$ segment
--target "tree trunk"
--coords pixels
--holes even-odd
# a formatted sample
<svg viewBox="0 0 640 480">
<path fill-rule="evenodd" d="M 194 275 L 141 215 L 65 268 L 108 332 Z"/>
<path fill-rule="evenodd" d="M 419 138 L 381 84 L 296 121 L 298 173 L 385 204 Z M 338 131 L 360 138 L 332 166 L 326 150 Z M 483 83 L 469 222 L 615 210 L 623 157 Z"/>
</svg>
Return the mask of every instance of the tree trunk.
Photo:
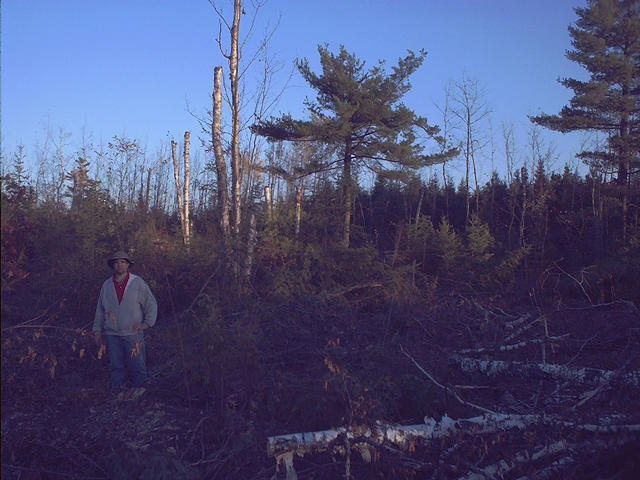
<svg viewBox="0 0 640 480">
<path fill-rule="evenodd" d="M 150 185 L 152 172 L 152 168 L 148 168 L 147 171 L 146 187 L 145 192 L 145 201 L 144 199 L 145 207 L 145 212 L 148 212 L 150 207 Z"/>
<path fill-rule="evenodd" d="M 521 171 L 522 191 L 521 215 L 520 222 L 520 246 L 525 248 L 526 244 L 525 232 L 527 203 L 527 171 L 525 167 L 522 167 Z"/>
<path fill-rule="evenodd" d="M 299 185 L 296 190 L 296 215 L 295 234 L 296 238 L 299 236 L 301 220 L 302 205 L 303 195 L 303 186 Z"/>
<path fill-rule="evenodd" d="M 421 213 L 422 205 L 425 191 L 423 190 L 425 189 L 421 189 L 420 194 L 420 196 L 418 204 L 416 211 L 415 219 L 415 223 L 416 227 L 418 225 Z"/>
<path fill-rule="evenodd" d="M 174 170 L 174 178 L 176 189 L 178 208 L 179 215 L 181 224 L 181 229 L 183 236 L 183 242 L 185 238 L 184 234 L 185 230 L 184 218 L 183 195 L 182 187 L 179 173 L 179 167 L 177 155 L 177 143 L 173 139 L 171 143 L 172 153 L 172 158 Z"/>
<path fill-rule="evenodd" d="M 466 129 L 466 137 L 465 160 L 465 191 L 466 203 L 465 224 L 469 223 L 470 209 L 470 201 L 469 178 L 470 163 L 471 151 L 471 115 L 468 107 L 467 106 Z"/>
<path fill-rule="evenodd" d="M 233 206 L 233 229 L 236 236 L 239 234 L 241 219 L 241 161 L 239 144 L 240 140 L 240 110 L 239 87 L 239 35 L 240 17 L 242 13 L 242 4 L 241 0 L 234 0 L 234 14 L 233 25 L 231 31 L 231 53 L 229 58 L 232 110 L 232 133 L 231 138 Z"/>
<path fill-rule="evenodd" d="M 478 181 L 476 164 L 475 159 L 475 149 L 472 143 L 471 152 L 471 156 L 473 171 L 475 190 L 474 188 L 474 193 L 476 208 L 476 215 L 479 215 L 479 203 L 480 191 Z"/>
<path fill-rule="evenodd" d="M 468 474 L 457 478 L 474 479 L 501 478 L 516 468 L 553 455 L 559 452 L 568 451 L 573 455 L 582 449 L 588 451 L 590 446 L 599 441 L 604 445 L 615 437 L 619 439 L 632 439 L 640 429 L 639 424 L 609 425 L 609 420 L 603 419 L 602 424 L 587 424 L 566 421 L 559 416 L 543 415 L 487 414 L 477 417 L 454 419 L 445 415 L 440 420 L 425 416 L 424 423 L 413 425 L 390 425 L 377 422 L 373 425 L 341 427 L 322 431 L 304 432 L 267 437 L 267 455 L 275 458 L 278 467 L 284 462 L 288 478 L 296 478 L 293 457 L 302 457 L 329 451 L 335 453 L 339 452 L 348 457 L 350 448 L 360 454 L 364 462 L 370 463 L 376 454 L 390 446 L 395 457 L 402 451 L 410 452 L 419 447 L 425 450 L 433 446 L 445 444 L 442 439 L 469 436 L 478 439 L 492 439 L 491 435 L 498 432 L 531 431 L 544 427 L 558 431 L 562 429 L 572 433 L 578 432 L 587 439 L 582 443 L 570 444 L 564 439 L 550 444 L 530 444 L 527 450 L 509 452 L 507 457 L 496 464 L 491 464 L 482 468 L 457 464 L 454 471 Z M 447 464 L 446 451 L 439 459 Z"/>
<path fill-rule="evenodd" d="M 184 225 L 184 243 L 189 248 L 191 235 L 190 234 L 190 132 L 186 131 L 184 135 L 184 149 L 183 153 L 184 163 L 184 203 L 183 207 Z"/>
<path fill-rule="evenodd" d="M 247 251 L 245 267 L 244 275 L 244 279 L 247 283 L 249 281 L 254 259 L 255 248 L 257 240 L 256 215 L 252 212 L 250 216 L 249 229 L 249 235 L 247 245 Z"/>
<path fill-rule="evenodd" d="M 213 111 L 212 114 L 213 121 L 212 126 L 212 142 L 216 167 L 217 187 L 218 200 L 221 218 L 220 223 L 225 241 L 228 240 L 230 232 L 230 212 L 228 194 L 228 185 L 226 163 L 223 152 L 222 145 L 221 113 L 222 107 L 222 67 L 217 65 L 214 69 Z"/>
<path fill-rule="evenodd" d="M 622 201 L 623 242 L 626 244 L 628 236 L 629 212 L 630 181 L 631 161 L 628 142 L 632 141 L 629 126 L 629 116 L 628 112 L 624 112 L 621 118 L 621 122 L 619 131 L 621 148 L 616 183 L 620 186 Z M 628 94 L 628 87 L 624 84 L 621 91 L 626 98 Z"/>
<path fill-rule="evenodd" d="M 265 199 L 266 209 L 267 220 L 270 221 L 272 220 L 273 212 L 273 203 L 271 187 L 267 185 L 264 188 Z"/>
<path fill-rule="evenodd" d="M 351 220 L 352 197 L 353 193 L 352 190 L 351 167 L 352 160 L 351 157 L 351 141 L 348 139 L 345 146 L 345 151 L 343 171 L 343 177 L 345 198 L 344 209 L 344 222 L 343 245 L 347 249 L 350 244 Z"/>
</svg>

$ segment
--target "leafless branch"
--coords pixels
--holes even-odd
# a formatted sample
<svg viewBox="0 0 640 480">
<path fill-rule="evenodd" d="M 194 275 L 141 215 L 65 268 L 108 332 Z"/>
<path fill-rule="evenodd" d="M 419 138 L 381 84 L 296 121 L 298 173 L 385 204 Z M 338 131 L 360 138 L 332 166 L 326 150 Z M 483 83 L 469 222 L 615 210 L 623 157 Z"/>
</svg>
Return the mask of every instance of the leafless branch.
<svg viewBox="0 0 640 480">
<path fill-rule="evenodd" d="M 406 351 L 402 345 L 400 345 L 400 349 L 403 354 L 408 357 L 415 366 L 430 380 L 438 387 L 450 393 L 461 403 L 465 405 L 486 413 L 496 413 L 491 410 L 486 408 L 467 401 L 461 398 L 459 394 L 453 389 L 444 385 L 439 382 L 428 372 Z"/>
</svg>

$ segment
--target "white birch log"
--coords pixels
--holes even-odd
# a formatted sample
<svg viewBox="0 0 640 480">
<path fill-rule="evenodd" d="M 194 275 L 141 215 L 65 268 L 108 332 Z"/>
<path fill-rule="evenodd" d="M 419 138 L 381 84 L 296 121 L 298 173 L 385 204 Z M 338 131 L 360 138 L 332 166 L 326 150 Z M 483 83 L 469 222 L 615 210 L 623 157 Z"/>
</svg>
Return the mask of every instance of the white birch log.
<svg viewBox="0 0 640 480">
<path fill-rule="evenodd" d="M 535 472 L 535 480 L 549 480 L 562 478 L 562 474 L 565 468 L 570 465 L 575 464 L 576 461 L 574 457 L 570 456 L 564 456 L 554 461 L 549 465 Z M 531 476 L 522 476 L 515 480 L 531 480 Z"/>
<path fill-rule="evenodd" d="M 547 446 L 546 446 L 531 454 L 525 451 L 517 453 L 514 458 L 507 460 L 503 459 L 495 463 L 476 470 L 458 479 L 459 480 L 485 480 L 488 478 L 502 478 L 515 468 L 520 465 L 530 462 L 534 462 L 544 457 L 556 454 L 567 450 L 567 443 L 564 441 L 559 441 Z"/>
<path fill-rule="evenodd" d="M 501 345 L 493 347 L 487 348 L 486 347 L 473 349 L 464 349 L 457 352 L 460 354 L 471 354 L 488 353 L 510 351 L 525 347 L 529 345 L 562 340 L 570 335 L 566 334 L 561 336 L 540 338 L 525 340 L 512 344 Z"/>
<path fill-rule="evenodd" d="M 606 439 L 599 439 L 587 440 L 579 444 L 569 442 L 561 440 L 537 449 L 534 453 L 525 450 L 519 452 L 512 458 L 494 463 L 481 468 L 474 468 L 472 472 L 458 478 L 458 480 L 485 480 L 489 478 L 503 478 L 516 468 L 529 464 L 534 464 L 550 457 L 560 454 L 565 455 L 542 468 L 535 471 L 535 476 L 521 477 L 517 480 L 551 478 L 562 478 L 562 466 L 575 463 L 577 455 L 584 455 L 594 448 L 600 450 L 604 448 L 625 444 L 626 439 L 622 438 Z"/>
<path fill-rule="evenodd" d="M 510 342 L 530 329 L 538 323 L 543 320 L 543 316 L 541 316 L 521 326 L 516 330 L 507 336 L 504 340 L 506 342 Z M 527 319 L 531 317 L 523 317 Z"/>
<path fill-rule="evenodd" d="M 586 367 L 580 368 L 574 368 L 563 365 L 542 363 L 532 363 L 512 361 L 490 360 L 481 360 L 454 354 L 449 359 L 465 372 L 480 372 L 490 377 L 505 376 L 510 376 L 530 378 L 549 378 L 560 379 L 585 384 L 596 385 L 606 381 L 612 381 L 635 387 L 640 387 L 640 371 L 633 371 L 618 375 L 619 372 Z"/>
<path fill-rule="evenodd" d="M 504 324 L 507 329 L 512 330 L 518 328 L 532 319 L 532 314 L 530 313 L 525 313 L 514 320 L 506 322 Z"/>
<path fill-rule="evenodd" d="M 640 424 L 615 424 L 611 422 L 624 422 L 624 418 L 601 417 L 598 424 L 583 424 L 567 421 L 558 416 L 550 415 L 486 414 L 479 416 L 456 420 L 445 415 L 439 421 L 426 416 L 423 424 L 409 425 L 399 425 L 379 424 L 371 426 L 342 427 L 321 431 L 287 434 L 267 437 L 267 454 L 276 458 L 281 457 L 289 452 L 302 456 L 308 453 L 319 453 L 338 447 L 336 451 L 344 452 L 344 442 L 340 439 L 345 438 L 356 448 L 360 443 L 373 445 L 391 444 L 402 450 L 407 450 L 419 440 L 426 441 L 440 440 L 460 432 L 465 432 L 476 435 L 513 430 L 525 430 L 534 425 L 541 425 L 602 434 L 625 434 L 637 435 L 640 431 Z"/>
</svg>

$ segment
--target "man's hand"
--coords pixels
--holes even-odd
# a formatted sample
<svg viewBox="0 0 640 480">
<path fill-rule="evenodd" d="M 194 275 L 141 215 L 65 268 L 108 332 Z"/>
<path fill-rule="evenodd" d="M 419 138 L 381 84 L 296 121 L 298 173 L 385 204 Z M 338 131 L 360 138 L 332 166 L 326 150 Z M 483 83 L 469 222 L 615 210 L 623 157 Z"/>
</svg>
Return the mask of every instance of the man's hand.
<svg viewBox="0 0 640 480">
<path fill-rule="evenodd" d="M 139 331 L 140 331 L 144 330 L 148 328 L 148 325 L 144 323 L 141 323 L 134 326 L 134 330 Z"/>
<path fill-rule="evenodd" d="M 96 346 L 100 347 L 102 344 L 102 336 L 101 332 L 95 332 L 94 335 L 94 340 L 96 344 Z"/>
</svg>

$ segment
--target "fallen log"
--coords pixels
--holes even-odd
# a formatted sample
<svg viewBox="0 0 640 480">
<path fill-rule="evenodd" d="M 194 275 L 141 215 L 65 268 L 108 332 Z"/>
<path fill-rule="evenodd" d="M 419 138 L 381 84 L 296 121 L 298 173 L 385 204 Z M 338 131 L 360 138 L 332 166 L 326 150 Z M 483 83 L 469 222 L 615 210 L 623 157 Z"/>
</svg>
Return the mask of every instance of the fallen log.
<svg viewBox="0 0 640 480">
<path fill-rule="evenodd" d="M 454 354 L 450 356 L 450 360 L 464 372 L 480 372 L 490 377 L 503 376 L 508 376 L 528 378 L 546 379 L 550 378 L 576 382 L 581 384 L 598 385 L 604 382 L 615 382 L 634 387 L 640 387 L 640 371 L 632 371 L 620 374 L 615 371 L 584 367 L 578 368 L 555 364 L 494 360 L 482 360 Z"/>
<path fill-rule="evenodd" d="M 602 434 L 616 434 L 617 441 L 624 441 L 626 435 L 637 436 L 640 431 L 640 424 L 627 424 L 613 423 L 623 421 L 625 417 L 601 417 L 597 423 L 578 423 L 565 420 L 559 416 L 549 415 L 486 414 L 479 416 L 456 420 L 445 415 L 439 420 L 426 416 L 423 424 L 403 425 L 378 424 L 370 426 L 341 427 L 322 431 L 287 434 L 267 437 L 267 455 L 275 458 L 278 466 L 284 464 L 288 478 L 296 478 L 293 460 L 295 456 L 302 457 L 307 454 L 315 454 L 329 451 L 336 454 L 348 455 L 347 449 L 357 451 L 365 462 L 371 462 L 372 456 L 371 451 L 377 448 L 384 449 L 394 448 L 407 452 L 413 451 L 418 443 L 427 443 L 462 433 L 474 436 L 498 432 L 526 430 L 536 425 Z M 494 474 L 502 472 L 515 462 L 541 458 L 561 450 L 557 444 L 543 447 L 533 454 L 523 453 L 508 464 L 501 462 L 487 468 L 485 473 Z"/>
<path fill-rule="evenodd" d="M 539 446 L 532 454 L 527 450 L 520 451 L 513 457 L 507 460 L 503 459 L 495 463 L 480 467 L 475 467 L 472 471 L 457 480 L 485 480 L 489 478 L 504 478 L 517 469 L 523 469 L 534 470 L 527 475 L 516 480 L 559 478 L 563 477 L 562 473 L 565 467 L 577 462 L 577 458 L 583 457 L 595 451 L 600 451 L 608 449 L 614 449 L 625 443 L 626 438 L 600 439 L 596 438 L 579 443 L 569 442 L 562 440 L 543 446 Z M 550 462 L 537 467 L 535 465 L 546 460 Z"/>
<path fill-rule="evenodd" d="M 560 452 L 566 451 L 568 446 L 565 441 L 559 441 L 543 447 L 531 454 L 526 451 L 522 451 L 517 453 L 514 458 L 507 460 L 503 459 L 493 464 L 488 465 L 483 468 L 474 468 L 473 471 L 457 480 L 485 480 L 488 478 L 503 478 L 509 473 L 517 467 L 527 463 L 534 462 L 544 457 L 554 455 Z"/>
<path fill-rule="evenodd" d="M 513 344 L 500 345 L 490 348 L 491 347 L 486 347 L 471 349 L 458 350 L 458 353 L 467 355 L 468 354 L 479 354 L 511 351 L 525 347 L 533 344 L 537 344 L 555 342 L 562 340 L 569 336 L 569 333 L 561 336 L 538 338 L 526 340 Z"/>
</svg>

